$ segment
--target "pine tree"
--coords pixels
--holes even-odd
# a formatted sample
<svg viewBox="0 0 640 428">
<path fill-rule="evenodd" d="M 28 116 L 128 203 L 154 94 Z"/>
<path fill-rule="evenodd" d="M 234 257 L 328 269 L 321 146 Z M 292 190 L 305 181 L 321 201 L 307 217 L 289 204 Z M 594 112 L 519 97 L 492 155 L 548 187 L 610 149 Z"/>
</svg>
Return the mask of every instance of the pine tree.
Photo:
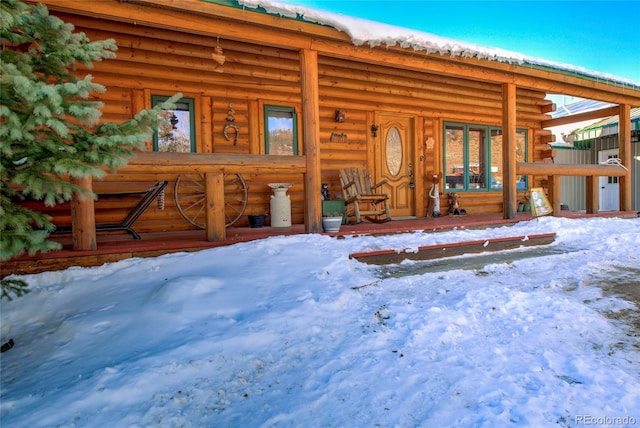
<svg viewBox="0 0 640 428">
<path fill-rule="evenodd" d="M 90 100 L 91 94 L 106 90 L 103 86 L 92 82 L 92 75 L 81 77 L 74 73 L 77 63 L 91 68 L 93 62 L 114 58 L 117 47 L 114 40 L 90 41 L 84 33 L 74 32 L 74 26 L 48 14 L 47 6 L 26 4 L 18 0 L 0 0 L 0 234 L 0 262 L 27 253 L 33 254 L 58 248 L 58 244 L 47 239 L 55 227 L 48 216 L 12 203 L 27 199 L 44 201 L 48 207 L 69 200 L 74 193 L 83 191 L 69 181 L 69 177 L 103 177 L 105 168 L 114 169 L 126 163 L 126 158 L 150 139 L 160 110 L 170 108 L 180 95 L 176 95 L 163 105 L 139 113 L 131 120 L 121 123 L 100 122 L 102 103 Z M 8 289 L 20 296 L 20 290 L 10 289 L 7 281 L 2 281 L 3 297 Z M 85 197 L 96 197 L 88 193 Z"/>
</svg>

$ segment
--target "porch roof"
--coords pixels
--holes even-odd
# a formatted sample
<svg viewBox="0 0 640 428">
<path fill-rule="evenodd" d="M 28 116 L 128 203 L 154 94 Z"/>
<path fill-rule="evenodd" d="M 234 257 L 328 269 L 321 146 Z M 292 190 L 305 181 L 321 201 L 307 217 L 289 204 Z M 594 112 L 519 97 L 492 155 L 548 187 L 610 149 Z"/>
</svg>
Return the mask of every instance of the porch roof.
<svg viewBox="0 0 640 428">
<path fill-rule="evenodd" d="M 616 86 L 640 89 L 640 82 L 605 73 L 590 70 L 570 64 L 552 61 L 494 47 L 488 47 L 444 37 L 421 31 L 377 22 L 276 0 L 201 0 L 207 2 L 253 9 L 258 12 L 330 27 L 347 34 L 356 46 L 367 45 L 372 48 L 378 46 L 411 48 L 415 51 L 424 51 L 428 54 L 448 55 L 454 57 L 475 58 L 556 72 L 597 81 Z"/>
<path fill-rule="evenodd" d="M 496 48 L 491 48 L 441 37 L 432 34 L 273 0 L 190 0 L 170 1 L 148 0 L 115 0 L 96 2 L 88 2 L 81 0 L 41 0 L 52 10 L 129 23 L 139 26 L 178 29 L 185 32 L 303 52 L 313 52 L 321 57 L 346 59 L 363 63 L 381 64 L 388 67 L 460 78 L 500 85 L 512 84 L 519 88 L 550 94 L 560 94 L 640 107 L 640 83 L 620 77 L 588 70 L 568 64 L 559 63 Z"/>
<path fill-rule="evenodd" d="M 617 134 L 618 132 L 619 115 L 610 116 L 597 122 L 580 129 L 574 131 L 572 134 L 576 135 L 576 141 L 580 141 Z M 631 108 L 631 131 L 640 131 L 640 107 Z"/>
</svg>

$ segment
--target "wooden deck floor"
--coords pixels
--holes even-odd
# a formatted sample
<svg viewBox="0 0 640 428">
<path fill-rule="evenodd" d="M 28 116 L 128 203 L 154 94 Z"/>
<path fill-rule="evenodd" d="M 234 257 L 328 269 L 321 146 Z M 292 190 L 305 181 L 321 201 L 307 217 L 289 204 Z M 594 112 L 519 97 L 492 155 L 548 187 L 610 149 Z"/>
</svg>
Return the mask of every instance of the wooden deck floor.
<svg viewBox="0 0 640 428">
<path fill-rule="evenodd" d="M 62 250 L 31 256 L 23 256 L 3 263 L 0 267 L 0 276 L 4 277 L 12 274 L 23 275 L 65 269 L 72 266 L 96 266 L 132 257 L 151 257 L 179 251 L 196 251 L 208 248 L 222 246 L 280 235 L 305 234 L 304 225 L 294 225 L 290 227 L 280 228 L 265 227 L 261 228 L 231 227 L 227 229 L 227 240 L 220 242 L 207 242 L 204 231 L 149 233 L 141 233 L 142 240 L 132 239 L 131 235 L 122 233 L 98 235 L 98 249 L 94 251 L 73 251 L 71 236 L 61 236 L 53 238 L 64 246 Z M 489 214 L 458 216 L 444 216 L 433 218 L 422 218 L 399 219 L 379 224 L 366 222 L 355 225 L 343 225 L 340 232 L 327 234 L 332 236 L 379 235 L 416 231 L 436 231 L 457 228 L 478 228 L 509 224 L 532 219 L 530 213 L 518 213 L 515 219 L 504 220 L 501 214 Z M 638 212 L 612 212 L 593 214 L 588 214 L 563 211 L 561 216 L 568 217 L 607 216 L 630 217 L 637 217 Z"/>
</svg>

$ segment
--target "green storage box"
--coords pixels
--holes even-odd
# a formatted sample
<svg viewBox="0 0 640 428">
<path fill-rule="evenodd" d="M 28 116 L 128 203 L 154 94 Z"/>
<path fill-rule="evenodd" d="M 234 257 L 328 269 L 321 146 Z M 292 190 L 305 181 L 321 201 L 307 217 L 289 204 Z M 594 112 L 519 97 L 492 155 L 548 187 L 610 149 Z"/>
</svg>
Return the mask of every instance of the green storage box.
<svg viewBox="0 0 640 428">
<path fill-rule="evenodd" d="M 324 217 L 326 213 L 327 214 L 333 215 L 334 212 L 343 217 L 342 224 L 346 224 L 345 208 L 345 204 L 343 200 L 322 200 L 322 213 Z"/>
</svg>

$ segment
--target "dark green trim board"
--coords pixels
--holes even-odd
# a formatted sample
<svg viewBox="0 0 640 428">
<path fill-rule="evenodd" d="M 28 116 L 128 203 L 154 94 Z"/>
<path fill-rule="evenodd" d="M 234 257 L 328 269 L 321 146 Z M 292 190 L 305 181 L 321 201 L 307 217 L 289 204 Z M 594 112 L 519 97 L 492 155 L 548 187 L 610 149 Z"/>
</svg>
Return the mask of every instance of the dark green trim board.
<svg viewBox="0 0 640 428">
<path fill-rule="evenodd" d="M 299 150 L 298 147 L 298 123 L 297 113 L 294 107 L 270 105 L 264 105 L 264 116 L 265 154 L 270 154 L 270 131 L 271 131 L 269 123 L 270 118 L 292 119 L 292 146 L 293 155 L 298 155 Z"/>
<path fill-rule="evenodd" d="M 193 98 L 182 98 L 175 103 L 176 108 L 173 110 L 188 111 L 189 113 L 189 127 L 191 152 L 197 152 L 195 121 L 195 103 Z M 160 104 L 170 98 L 169 96 L 159 95 L 151 95 L 151 103 L 153 107 Z M 153 150 L 158 152 L 158 136 L 157 129 L 155 129 L 153 135 Z"/>
</svg>

